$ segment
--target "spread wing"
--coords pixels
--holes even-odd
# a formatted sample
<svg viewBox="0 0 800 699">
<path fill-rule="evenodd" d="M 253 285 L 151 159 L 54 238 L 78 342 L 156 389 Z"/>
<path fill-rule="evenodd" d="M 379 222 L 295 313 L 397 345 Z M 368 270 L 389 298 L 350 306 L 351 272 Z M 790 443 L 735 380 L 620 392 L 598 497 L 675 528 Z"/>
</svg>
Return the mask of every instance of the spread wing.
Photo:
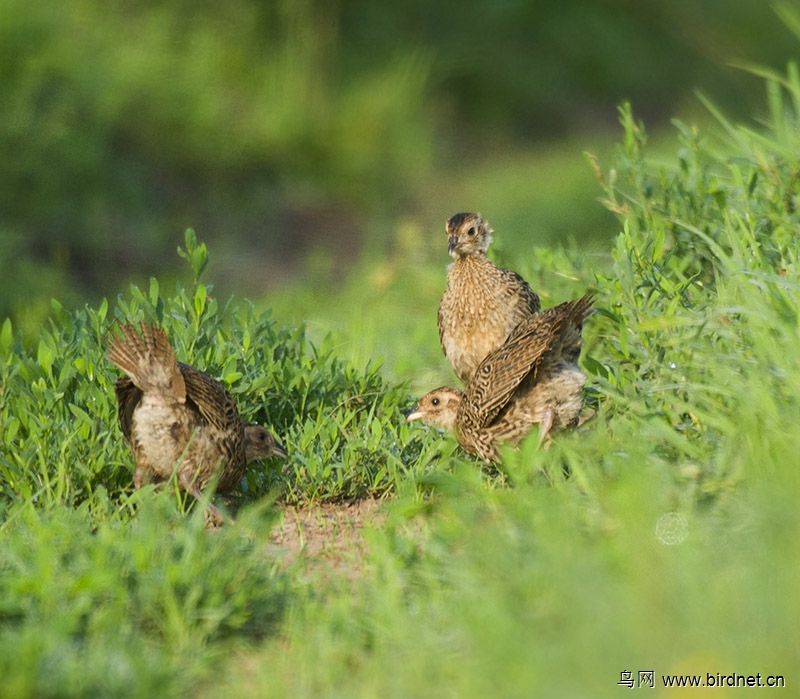
<svg viewBox="0 0 800 699">
<path fill-rule="evenodd" d="M 107 356 L 110 360 L 127 374 L 139 389 L 159 395 L 167 402 L 183 403 L 186 395 L 182 377 L 178 369 L 174 351 L 163 329 L 155 326 L 148 326 L 143 321 L 139 323 L 140 333 L 132 323 L 120 322 L 117 327 L 117 331 L 110 334 Z"/>
<path fill-rule="evenodd" d="M 241 422 L 234 400 L 222 384 L 204 373 L 192 367 L 178 363 L 186 388 L 186 396 L 189 409 L 195 410 L 205 422 L 222 432 L 230 432 L 237 435 L 241 429 Z M 130 440 L 133 414 L 144 393 L 127 377 L 121 377 L 115 384 L 115 392 L 118 403 L 118 416 L 121 429 L 126 440 Z"/>
<path fill-rule="evenodd" d="M 198 412 L 214 434 L 214 441 L 217 447 L 224 456 L 224 465 L 217 488 L 219 492 L 226 492 L 236 487 L 243 477 L 246 464 L 246 456 L 244 443 L 245 435 L 243 426 L 233 398 L 220 382 L 200 371 L 189 366 L 179 363 L 179 367 L 184 379 L 187 395 L 187 405 Z"/>
<path fill-rule="evenodd" d="M 559 318 L 551 314 L 539 314 L 523 322 L 526 330 L 516 332 L 516 336 L 508 341 L 503 346 L 491 353 L 482 361 L 465 391 L 465 395 L 461 405 L 461 411 L 470 412 L 472 418 L 469 422 L 480 427 L 487 427 L 507 403 L 511 396 L 526 376 L 534 370 L 554 344 L 559 328 Z"/>
<path fill-rule="evenodd" d="M 462 420 L 483 427 L 489 426 L 507 403 L 522 381 L 532 372 L 536 373 L 545 358 L 552 352 L 560 352 L 566 330 L 571 330 L 569 334 L 580 333 L 581 324 L 589 312 L 593 301 L 592 295 L 588 294 L 579 300 L 567 302 L 534 315 L 520 323 L 505 344 L 487 356 L 478 367 L 472 380 L 467 387 L 461 404 Z"/>
<path fill-rule="evenodd" d="M 187 400 L 191 402 L 207 423 L 223 431 L 231 430 L 237 432 L 241 424 L 237 408 L 232 397 L 222 384 L 205 373 L 179 362 L 178 364 L 186 386 Z"/>
</svg>

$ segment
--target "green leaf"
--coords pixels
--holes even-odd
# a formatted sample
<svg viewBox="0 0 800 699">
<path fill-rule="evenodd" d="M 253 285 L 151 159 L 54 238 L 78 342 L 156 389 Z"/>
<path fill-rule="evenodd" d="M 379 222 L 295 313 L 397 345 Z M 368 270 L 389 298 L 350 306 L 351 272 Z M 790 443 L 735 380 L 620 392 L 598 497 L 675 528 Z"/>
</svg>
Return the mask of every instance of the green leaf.
<svg viewBox="0 0 800 699">
<path fill-rule="evenodd" d="M 79 424 L 77 427 L 79 436 L 84 439 L 88 438 L 91 433 L 91 429 L 93 425 L 93 419 L 85 410 L 74 404 L 69 404 L 70 413 L 77 419 Z"/>
<path fill-rule="evenodd" d="M 179 256 L 189 261 L 191 260 L 191 252 L 194 248 L 196 243 L 196 238 L 194 230 L 188 227 L 185 231 L 185 243 L 186 251 L 178 245 L 177 251 Z"/>
<path fill-rule="evenodd" d="M 55 299 L 51 299 L 51 305 L 56 319 L 61 326 L 66 328 L 72 323 L 72 316 L 64 307 L 60 302 Z"/>
<path fill-rule="evenodd" d="M 375 450 L 379 447 L 383 434 L 383 427 L 379 419 L 373 419 L 370 426 L 370 437 L 367 444 L 368 449 Z"/>
<path fill-rule="evenodd" d="M 159 285 L 158 281 L 155 277 L 151 277 L 150 281 L 150 285 L 149 292 L 150 302 L 154 307 L 157 305 L 159 298 Z"/>
<path fill-rule="evenodd" d="M 206 267 L 208 259 L 207 251 L 205 243 L 201 243 L 192 253 L 191 258 L 191 262 L 195 280 L 198 281 Z"/>
<path fill-rule="evenodd" d="M 243 376 L 242 372 L 236 371 L 232 371 L 228 373 L 222 378 L 225 384 L 231 384 L 235 383 L 240 380 Z"/>
<path fill-rule="evenodd" d="M 13 336 L 12 323 L 10 318 L 6 318 L 3 323 L 0 329 L 0 350 L 5 358 L 10 355 L 13 342 Z"/>
<path fill-rule="evenodd" d="M 55 357 L 54 353 L 44 338 L 39 342 L 37 354 L 37 362 L 47 376 L 52 378 L 52 368 Z"/>
<path fill-rule="evenodd" d="M 100 305 L 99 309 L 97 311 L 97 316 L 101 324 L 104 322 L 107 316 L 108 308 L 108 302 L 106 298 L 103 298 Z"/>
<path fill-rule="evenodd" d="M 206 306 L 207 296 L 206 286 L 199 284 L 195 292 L 194 299 L 194 305 L 196 313 L 196 318 L 199 320 L 202 316 Z"/>
<path fill-rule="evenodd" d="M 205 243 L 198 243 L 194 229 L 188 228 L 185 232 L 185 241 L 186 249 L 184 250 L 178 247 L 178 254 L 189 262 L 193 272 L 194 278 L 194 282 L 198 283 L 201 276 L 208 262 L 208 255 Z"/>
</svg>

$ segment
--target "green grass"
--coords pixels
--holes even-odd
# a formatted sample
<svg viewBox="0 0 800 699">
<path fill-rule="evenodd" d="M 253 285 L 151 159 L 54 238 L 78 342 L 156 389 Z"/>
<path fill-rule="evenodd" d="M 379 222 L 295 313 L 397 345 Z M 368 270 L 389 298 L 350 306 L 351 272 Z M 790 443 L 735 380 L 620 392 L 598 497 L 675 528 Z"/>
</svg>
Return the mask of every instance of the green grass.
<svg viewBox="0 0 800 699">
<path fill-rule="evenodd" d="M 174 297 L 162 297 L 158 282 L 152 279 L 147 293 L 135 286 L 111 308 L 108 303 L 70 313 L 54 301 L 55 320 L 43 331 L 36 347 L 27 347 L 13 333 L 10 321 L 6 321 L 0 334 L 0 385 L 3 451 L 0 455 L 0 503 L 14 503 L 20 495 L 50 504 L 79 504 L 103 486 L 114 498 L 130 489 L 131 457 L 119 439 L 113 384 L 119 374 L 104 357 L 105 337 L 117 319 L 156 321 L 164 326 L 180 360 L 219 377 L 239 401 L 243 420 L 260 422 L 274 431 L 292 454 L 285 467 L 271 466 L 248 473 L 248 498 L 275 493 L 290 501 L 379 496 L 412 472 L 426 471 L 428 445 L 420 434 L 412 434 L 402 418 L 409 391 L 402 385 L 391 385 L 380 375 L 380 364 L 372 362 L 361 368 L 339 359 L 328 342 L 310 345 L 302 329 L 278 328 L 266 312 L 257 315 L 251 303 L 232 299 L 223 304 L 211 295 L 214 289 L 200 281 L 208 257 L 191 230 L 187 231 L 185 256 L 194 271 L 192 288 L 178 288 Z"/>
<path fill-rule="evenodd" d="M 70 312 L 55 304 L 55 321 L 29 346 L 7 321 L 0 329 L 0 587 L 0 639 L 5 693 L 11 696 L 195 696 L 458 697 L 603 696 L 620 693 L 620 671 L 654 670 L 658 688 L 664 674 L 783 675 L 790 692 L 797 678 L 800 559 L 798 440 L 800 417 L 800 335 L 796 191 L 800 87 L 791 70 L 784 86 L 771 82 L 770 127 L 755 131 L 721 121 L 718 139 L 676 121 L 678 148 L 672 162 L 656 166 L 649 158 L 644 127 L 622 107 L 623 139 L 613 168 L 596 165 L 604 201 L 617 216 L 621 230 L 604 265 L 574 248 L 539 249 L 516 265 L 510 246 L 499 254 L 545 291 L 548 305 L 596 287 L 599 311 L 586 323 L 584 361 L 597 417 L 542 451 L 529 439 L 493 473 L 458 451 L 452 438 L 402 420 L 413 396 L 450 378 L 436 347 L 435 310 L 443 278 L 441 241 L 428 243 L 414 226 L 398 223 L 398 247 L 357 272 L 349 283 L 314 308 L 328 322 L 295 329 L 243 300 L 221 301 L 203 278 L 207 250 L 187 232 L 184 254 L 191 266 L 192 282 L 166 295 L 154 279 L 147 291 L 134 287 L 111 303 Z M 208 533 L 200 510 L 171 489 L 131 491 L 131 461 L 116 428 L 111 385 L 117 373 L 103 357 L 103 338 L 117 317 L 155 319 L 165 326 L 180 359 L 220 376 L 236 397 L 245 418 L 263 421 L 286 442 L 291 454 L 285 468 L 270 463 L 248 471 L 246 493 L 222 504 L 237 510 L 237 525 Z M 358 578 L 334 576 L 299 562 L 279 570 L 268 542 L 274 501 L 331 500 L 393 494 L 384 523 L 369 530 Z M 293 297 L 300 307 L 318 302 L 312 286 Z"/>
<path fill-rule="evenodd" d="M 165 696 L 183 693 L 187 686 L 207 678 L 223 647 L 258 641 L 274 633 L 286 602 L 287 581 L 265 554 L 261 543 L 274 519 L 255 507 L 233 527 L 209 535 L 201 509 L 189 517 L 178 514 L 166 494 L 142 493 L 143 498 L 124 498 L 116 504 L 100 492 L 77 509 L 62 507 L 36 508 L 33 503 L 21 504 L 9 511 L 3 525 L 3 543 L 0 559 L 2 597 L 0 641 L 5 696 Z"/>
</svg>

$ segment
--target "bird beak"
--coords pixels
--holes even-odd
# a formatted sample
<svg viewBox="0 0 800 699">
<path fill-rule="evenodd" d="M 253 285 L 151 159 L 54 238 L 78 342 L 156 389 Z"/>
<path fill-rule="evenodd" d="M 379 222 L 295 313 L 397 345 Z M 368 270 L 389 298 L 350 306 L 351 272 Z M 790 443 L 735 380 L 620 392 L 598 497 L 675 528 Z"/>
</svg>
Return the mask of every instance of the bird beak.
<svg viewBox="0 0 800 699">
<path fill-rule="evenodd" d="M 285 447 L 280 443 L 276 440 L 272 448 L 272 455 L 277 456 L 283 459 L 288 459 L 288 453 Z"/>
<path fill-rule="evenodd" d="M 448 253 L 452 253 L 457 246 L 458 242 L 458 235 L 450 235 L 448 239 Z"/>
<path fill-rule="evenodd" d="M 423 418 L 423 412 L 416 409 L 416 406 L 406 413 L 406 421 L 407 423 L 415 420 Z"/>
</svg>

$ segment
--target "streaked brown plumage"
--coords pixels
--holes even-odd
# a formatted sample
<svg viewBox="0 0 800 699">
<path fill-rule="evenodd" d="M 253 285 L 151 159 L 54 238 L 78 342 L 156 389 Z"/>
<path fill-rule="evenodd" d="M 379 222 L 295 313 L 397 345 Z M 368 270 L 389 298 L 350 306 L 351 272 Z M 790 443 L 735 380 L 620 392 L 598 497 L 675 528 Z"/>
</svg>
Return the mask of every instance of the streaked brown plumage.
<svg viewBox="0 0 800 699">
<path fill-rule="evenodd" d="M 118 334 L 112 334 L 109 343 L 108 358 L 128 375 L 116 381 L 115 391 L 119 407 L 119 423 L 125 439 L 133 454 L 137 465 L 133 483 L 137 489 L 148 482 L 164 482 L 176 472 L 180 487 L 198 499 L 210 480 L 218 475 L 216 492 L 230 492 L 240 484 L 248 463 L 275 455 L 285 459 L 287 452 L 268 430 L 258 425 L 242 423 L 234 401 L 222 384 L 201 371 L 179 363 L 163 329 L 148 326 L 142 321 L 139 334 L 132 323 L 119 323 Z M 221 512 L 211 504 L 211 516 L 218 522 L 222 521 Z"/>
<path fill-rule="evenodd" d="M 539 311 L 540 301 L 537 295 L 520 275 L 510 270 L 497 267 L 487 256 L 486 252 L 492 240 L 492 229 L 479 213 L 458 213 L 446 222 L 449 254 L 455 259 L 448 270 L 446 287 L 438 310 L 438 326 L 441 344 L 445 355 L 464 385 L 468 385 L 481 361 L 491 352 L 501 347 L 520 323 Z"/>
<path fill-rule="evenodd" d="M 499 461 L 498 444 L 507 443 L 515 447 L 536 423 L 540 424 L 540 444 L 549 434 L 551 429 L 575 426 L 583 403 L 582 391 L 586 379 L 577 364 L 580 352 L 582 323 L 591 312 L 593 296 L 589 293 L 580 299 L 564 303 L 536 314 L 521 323 L 503 346 L 489 354 L 480 364 L 472 380 L 463 391 L 452 387 L 439 388 L 423 396 L 407 417 L 407 421 L 418 420 L 453 431 L 462 447 L 486 460 Z"/>
</svg>

